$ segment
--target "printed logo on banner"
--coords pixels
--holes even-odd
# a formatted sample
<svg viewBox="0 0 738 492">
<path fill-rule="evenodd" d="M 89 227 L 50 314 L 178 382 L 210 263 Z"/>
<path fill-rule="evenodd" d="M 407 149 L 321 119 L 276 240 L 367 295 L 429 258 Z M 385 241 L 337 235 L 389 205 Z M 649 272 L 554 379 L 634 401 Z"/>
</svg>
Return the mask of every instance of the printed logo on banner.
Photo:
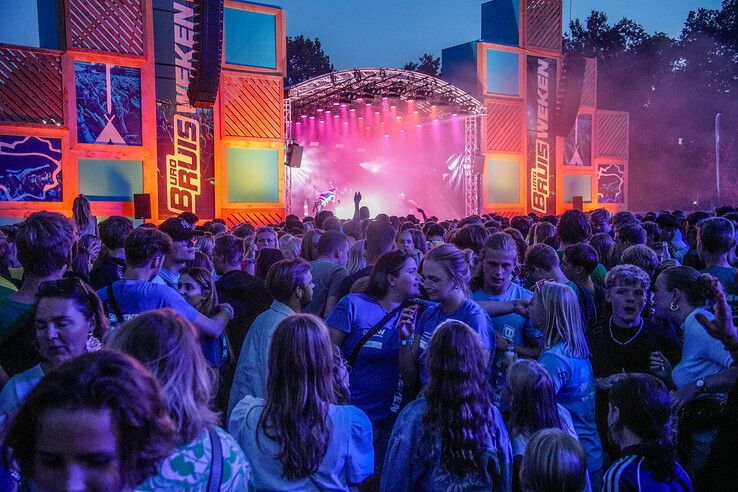
<svg viewBox="0 0 738 492">
<path fill-rule="evenodd" d="M 57 138 L 49 138 L 0 135 L 0 201 L 47 202 L 60 202 L 62 198 L 62 161 L 61 140 Z"/>
<path fill-rule="evenodd" d="M 578 115 L 575 123 L 564 141 L 564 166 L 573 166 L 586 167 L 591 166 L 592 162 L 591 155 L 591 145 L 592 115 Z"/>
<path fill-rule="evenodd" d="M 597 178 L 598 182 L 598 199 L 599 203 L 624 203 L 625 194 L 624 189 L 624 165 L 620 164 L 599 165 Z"/>
<path fill-rule="evenodd" d="M 212 217 L 214 213 L 214 203 L 213 186 L 207 181 L 214 176 L 214 157 L 213 110 L 193 108 L 187 96 L 194 53 L 194 21 L 193 2 L 182 0 L 155 1 L 154 13 L 156 44 L 157 84 L 157 146 L 158 152 L 160 216 L 165 217 L 187 211 L 203 217 Z"/>
<path fill-rule="evenodd" d="M 530 210 L 542 214 L 554 213 L 556 204 L 555 193 L 555 180 L 556 158 L 555 137 L 550 128 L 556 97 L 556 60 L 552 59 L 529 56 L 527 60 L 528 114 L 528 163 Z"/>
<path fill-rule="evenodd" d="M 76 61 L 75 66 L 75 80 L 77 123 L 77 138 L 79 143 L 87 143 L 141 146 L 142 141 L 141 90 L 140 70 L 135 68 Z"/>
</svg>

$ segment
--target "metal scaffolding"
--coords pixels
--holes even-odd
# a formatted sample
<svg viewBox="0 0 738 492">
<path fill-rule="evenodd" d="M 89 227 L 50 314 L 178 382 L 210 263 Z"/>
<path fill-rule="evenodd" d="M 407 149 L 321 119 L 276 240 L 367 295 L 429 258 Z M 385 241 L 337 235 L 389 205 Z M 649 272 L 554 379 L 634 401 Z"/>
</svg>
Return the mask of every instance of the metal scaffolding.
<svg viewBox="0 0 738 492">
<path fill-rule="evenodd" d="M 479 147 L 480 131 L 480 115 L 471 115 L 466 118 L 465 125 L 465 144 L 463 160 L 463 186 L 465 210 L 465 216 L 479 214 L 481 208 L 480 195 L 481 163 L 483 156 L 481 156 Z"/>
<path fill-rule="evenodd" d="M 284 188 L 285 198 L 284 202 L 286 215 L 293 213 L 292 192 L 292 168 L 288 164 L 288 148 L 293 143 L 292 134 L 292 99 L 286 98 L 283 105 L 284 135 L 285 140 L 284 149 L 285 168 L 284 169 Z"/>
</svg>

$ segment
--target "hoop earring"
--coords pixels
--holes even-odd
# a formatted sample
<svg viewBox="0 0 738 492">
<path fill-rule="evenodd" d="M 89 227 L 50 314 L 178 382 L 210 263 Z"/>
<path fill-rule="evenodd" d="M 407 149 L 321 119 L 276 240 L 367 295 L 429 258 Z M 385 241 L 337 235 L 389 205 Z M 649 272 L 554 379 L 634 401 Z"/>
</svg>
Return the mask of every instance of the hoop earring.
<svg viewBox="0 0 738 492">
<path fill-rule="evenodd" d="M 671 311 L 675 311 L 679 310 L 680 306 L 675 302 L 672 302 L 669 307 L 669 308 Z"/>
</svg>

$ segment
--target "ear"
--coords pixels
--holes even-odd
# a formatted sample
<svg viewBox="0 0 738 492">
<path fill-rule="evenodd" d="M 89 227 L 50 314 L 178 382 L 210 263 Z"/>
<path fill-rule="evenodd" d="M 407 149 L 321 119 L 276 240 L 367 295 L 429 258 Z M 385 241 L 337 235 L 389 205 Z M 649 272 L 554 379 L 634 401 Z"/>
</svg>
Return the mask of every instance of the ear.
<svg viewBox="0 0 738 492">
<path fill-rule="evenodd" d="M 677 289 L 673 289 L 672 294 L 672 299 L 674 302 L 678 301 L 681 296 L 681 292 Z"/>
<path fill-rule="evenodd" d="M 607 420 L 609 426 L 613 425 L 619 418 L 619 408 L 615 406 L 608 402 L 608 406 L 609 410 Z"/>
</svg>

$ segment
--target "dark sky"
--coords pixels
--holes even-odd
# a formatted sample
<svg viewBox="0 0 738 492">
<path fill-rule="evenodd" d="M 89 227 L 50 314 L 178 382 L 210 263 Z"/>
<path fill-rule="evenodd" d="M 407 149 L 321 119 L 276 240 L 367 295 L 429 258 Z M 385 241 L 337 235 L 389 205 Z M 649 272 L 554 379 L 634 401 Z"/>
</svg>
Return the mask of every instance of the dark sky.
<svg viewBox="0 0 738 492">
<path fill-rule="evenodd" d="M 429 51 L 439 57 L 443 48 L 478 39 L 481 33 L 480 10 L 481 0 L 266 0 L 265 3 L 282 7 L 286 14 L 288 35 L 304 35 L 318 38 L 337 69 L 360 67 L 399 67 Z M 592 10 L 604 10 L 613 22 L 626 16 L 643 25 L 648 32 L 661 31 L 673 36 L 679 34 L 689 11 L 701 8 L 720 8 L 721 0 L 564 0 L 564 25 L 568 26 L 570 7 L 572 19 L 585 19 Z"/>
</svg>

